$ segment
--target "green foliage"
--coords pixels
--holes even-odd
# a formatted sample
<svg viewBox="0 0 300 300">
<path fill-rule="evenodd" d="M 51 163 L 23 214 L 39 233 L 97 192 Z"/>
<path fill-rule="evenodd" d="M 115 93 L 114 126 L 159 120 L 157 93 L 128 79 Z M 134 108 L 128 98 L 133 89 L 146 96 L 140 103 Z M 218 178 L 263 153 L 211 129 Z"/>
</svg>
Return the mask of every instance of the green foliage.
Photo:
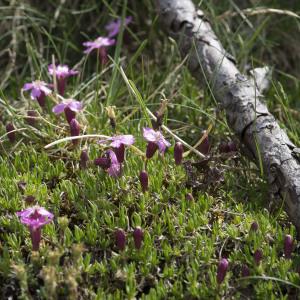
<svg viewBox="0 0 300 300">
<path fill-rule="evenodd" d="M 260 178 L 261 170 L 238 154 L 234 157 L 213 161 L 211 167 L 222 173 L 223 181 L 212 180 L 207 184 L 203 184 L 210 175 L 193 167 L 193 173 L 186 172 L 187 166 L 175 166 L 171 147 L 163 158 L 157 154 L 147 163 L 150 185 L 148 193 L 142 193 L 138 180 L 139 173 L 144 167 L 144 158 L 133 148 L 127 149 L 126 159 L 121 178 L 114 179 L 93 164 L 93 160 L 105 152 L 95 139 L 82 139 L 76 147 L 67 141 L 45 150 L 47 144 L 69 135 L 69 128 L 63 116 L 57 117 L 50 110 L 59 99 L 48 97 L 48 106 L 43 112 L 27 93 L 20 93 L 23 84 L 37 78 L 50 82 L 51 78 L 47 74 L 47 66 L 54 56 L 57 62 L 66 63 L 80 70 L 80 76 L 68 80 L 67 97 L 79 99 L 84 105 L 84 110 L 78 117 L 83 134 L 114 135 L 105 109 L 108 104 L 116 106 L 117 132 L 136 136 L 136 148 L 144 152 L 146 145 L 141 133 L 142 127 L 149 125 L 148 109 L 154 112 L 158 109 L 161 98 L 170 100 L 164 122 L 173 132 L 193 146 L 202 137 L 202 131 L 213 125 L 213 130 L 209 136 L 214 157 L 220 157 L 218 149 L 220 142 L 233 140 L 221 108 L 215 109 L 208 87 L 200 89 L 181 60 L 176 44 L 161 32 L 152 1 L 128 1 L 128 7 L 124 7 L 124 1 L 88 1 L 6 2 L 0 9 L 0 22 L 8 22 L 0 30 L 0 49 L 8 45 L 15 64 L 2 65 L 0 102 L 2 125 L 0 132 L 0 298 L 15 297 L 22 299 L 216 299 L 266 298 L 279 299 L 299 297 L 300 279 L 298 274 L 300 258 L 296 247 L 291 260 L 283 256 L 283 243 L 285 234 L 297 235 L 283 210 L 283 203 L 272 203 L 264 178 Z M 275 17 L 271 15 L 262 22 L 263 15 L 247 17 L 248 22 L 239 17 L 221 18 L 223 12 L 236 10 L 232 1 L 200 1 L 225 45 L 237 57 L 240 68 L 245 71 L 249 65 L 270 64 L 275 67 L 274 81 L 268 95 L 268 104 L 294 142 L 299 142 L 299 103 L 294 97 L 299 94 L 299 73 L 287 65 L 282 67 L 272 63 L 283 59 L 277 48 L 278 42 L 272 24 Z M 109 50 L 111 60 L 107 66 L 101 66 L 94 55 L 86 56 L 82 55 L 82 42 L 105 34 L 104 26 L 112 18 L 123 15 L 133 15 L 134 22 L 118 41 L 117 50 Z M 37 253 L 32 252 L 29 232 L 19 221 L 15 213 L 29 205 L 26 201 L 28 196 L 34 196 L 36 202 L 55 214 L 54 222 L 43 229 L 41 250 Z M 291 17 L 284 15 L 276 19 L 280 36 L 289 29 L 295 33 L 300 21 L 286 22 Z M 216 278 L 217 265 L 221 256 L 229 259 L 229 270 L 223 283 L 218 286 Z M 122 228 L 126 233 L 127 243 L 125 251 L 118 250 L 115 244 L 115 228 Z M 132 233 L 137 225 L 144 229 L 144 239 L 141 250 L 135 250 Z M 5 124 L 12 121 L 17 129 L 17 142 L 10 144 L 5 132 Z M 28 125 L 25 117 L 28 109 L 35 109 L 39 113 L 35 127 Z M 90 160 L 87 170 L 80 167 L 80 153 L 87 148 Z M 253 254 L 258 248 L 263 251 L 263 259 L 259 266 L 255 264 Z M 265 1 L 267 5 L 296 10 L 300 7 L 279 7 L 281 1 Z M 250 276 L 245 278 L 240 275 L 243 264 L 249 266 Z M 200 158 L 190 153 L 185 162 L 197 162 Z M 259 230 L 253 233 L 250 229 L 253 220 L 259 224 Z M 196 176 L 198 184 L 192 184 L 192 175 Z M 193 193 L 194 200 L 187 199 L 187 193 Z M 121 65 L 128 81 L 124 81 Z M 15 36 L 17 44 L 10 44 Z M 175 140 L 165 135 L 173 144 Z"/>
</svg>

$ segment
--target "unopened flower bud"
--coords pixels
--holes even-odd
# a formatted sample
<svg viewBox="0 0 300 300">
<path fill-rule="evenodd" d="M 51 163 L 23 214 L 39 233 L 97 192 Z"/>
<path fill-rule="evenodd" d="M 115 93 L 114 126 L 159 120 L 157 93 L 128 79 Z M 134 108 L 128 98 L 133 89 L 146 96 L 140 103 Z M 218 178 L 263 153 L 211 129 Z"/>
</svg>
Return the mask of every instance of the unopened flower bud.
<svg viewBox="0 0 300 300">
<path fill-rule="evenodd" d="M 148 159 L 152 158 L 156 151 L 157 151 L 158 147 L 156 143 L 152 142 L 148 142 L 146 150 L 146 155 L 147 159 Z"/>
<path fill-rule="evenodd" d="M 250 231 L 251 231 L 255 232 L 258 231 L 259 227 L 258 223 L 255 221 L 251 224 Z"/>
<path fill-rule="evenodd" d="M 40 91 L 40 95 L 36 97 L 36 99 L 39 104 L 41 108 L 44 108 L 46 103 L 46 96 L 44 92 L 42 91 Z"/>
<path fill-rule="evenodd" d="M 177 165 L 181 164 L 183 156 L 183 146 L 180 142 L 176 142 L 176 143 L 174 147 L 174 154 L 175 164 Z"/>
<path fill-rule="evenodd" d="M 144 235 L 143 231 L 141 227 L 136 227 L 134 230 L 133 235 L 135 247 L 136 249 L 140 249 L 142 245 L 142 240 L 143 242 Z"/>
<path fill-rule="evenodd" d="M 124 230 L 119 228 L 117 230 L 116 228 L 115 235 L 116 245 L 118 249 L 122 251 L 125 250 L 126 244 L 126 235 Z"/>
<path fill-rule="evenodd" d="M 125 145 L 123 144 L 122 143 L 119 147 L 115 148 L 113 148 L 114 153 L 115 152 L 117 159 L 119 163 L 123 163 L 125 158 Z"/>
<path fill-rule="evenodd" d="M 141 187 L 144 194 L 148 189 L 149 185 L 149 182 L 148 173 L 144 170 L 140 172 L 139 178 L 141 185 Z"/>
<path fill-rule="evenodd" d="M 242 277 L 246 277 L 250 276 L 250 271 L 247 265 L 243 265 L 241 271 Z"/>
<path fill-rule="evenodd" d="M 76 119 L 72 119 L 70 123 L 70 132 L 71 136 L 78 136 L 80 133 L 80 125 Z M 78 142 L 78 140 L 74 139 L 76 140 L 72 140 L 73 144 L 77 144 Z"/>
<path fill-rule="evenodd" d="M 10 142 L 13 143 L 14 143 L 16 139 L 15 128 L 13 124 L 12 123 L 8 123 L 6 126 L 7 135 Z"/>
<path fill-rule="evenodd" d="M 261 249 L 257 249 L 254 254 L 254 260 L 257 265 L 259 265 L 261 261 L 263 258 L 263 253 Z"/>
<path fill-rule="evenodd" d="M 291 259 L 291 255 L 293 250 L 293 239 L 291 235 L 286 235 L 284 241 L 284 253 L 285 257 L 289 259 L 290 257 Z"/>
<path fill-rule="evenodd" d="M 94 160 L 94 164 L 97 166 L 99 166 L 105 170 L 109 168 L 111 166 L 111 162 L 110 158 L 106 157 L 99 157 Z"/>
<path fill-rule="evenodd" d="M 87 150 L 83 150 L 81 153 L 80 158 L 80 167 L 83 169 L 87 168 L 87 163 L 89 159 L 89 158 Z"/>
<path fill-rule="evenodd" d="M 65 116 L 68 123 L 71 124 L 71 122 L 74 118 L 75 119 L 76 116 L 76 112 L 70 109 L 69 106 L 66 106 L 64 110 Z"/>
<path fill-rule="evenodd" d="M 227 272 L 229 264 L 228 260 L 225 258 L 221 259 L 221 260 L 218 265 L 217 272 L 217 280 L 218 284 L 221 284 L 223 282 Z"/>
</svg>

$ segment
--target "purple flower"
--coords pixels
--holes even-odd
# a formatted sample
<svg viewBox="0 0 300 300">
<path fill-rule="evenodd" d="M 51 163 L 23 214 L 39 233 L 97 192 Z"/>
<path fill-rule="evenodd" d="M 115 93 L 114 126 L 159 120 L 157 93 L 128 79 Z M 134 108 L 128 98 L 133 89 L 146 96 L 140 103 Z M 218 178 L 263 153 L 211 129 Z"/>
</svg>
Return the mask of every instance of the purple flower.
<svg viewBox="0 0 300 300">
<path fill-rule="evenodd" d="M 175 163 L 176 165 L 180 165 L 182 161 L 183 155 L 183 145 L 179 142 L 177 142 L 174 147 L 174 155 Z"/>
<path fill-rule="evenodd" d="M 101 36 L 96 39 L 97 40 L 92 41 L 88 41 L 83 43 L 83 47 L 84 45 L 87 49 L 83 52 L 89 55 L 93 50 L 97 49 L 100 57 L 99 57 L 103 65 L 104 64 L 108 61 L 106 48 L 115 44 L 115 40 L 108 37 L 101 37 Z"/>
<path fill-rule="evenodd" d="M 52 63 L 48 66 L 48 70 L 49 74 L 53 76 L 54 75 L 56 76 L 57 84 L 58 91 L 60 95 L 64 95 L 64 93 L 66 85 L 66 78 L 70 77 L 71 76 L 77 75 L 79 72 L 75 70 L 70 70 L 68 66 L 66 65 L 55 65 L 55 68 Z"/>
<path fill-rule="evenodd" d="M 69 124 L 75 117 L 76 116 L 76 112 L 78 112 L 82 110 L 82 106 L 81 102 L 77 101 L 73 99 L 67 99 L 61 103 L 58 104 L 53 107 L 52 112 L 56 114 L 57 115 L 61 114 L 63 111 L 65 114 L 66 120 L 67 120 Z"/>
<path fill-rule="evenodd" d="M 121 175 L 121 164 L 120 164 L 114 151 L 110 150 L 107 151 L 107 152 L 110 159 L 110 165 L 107 170 L 110 176 L 111 175 L 113 177 L 117 177 Z"/>
<path fill-rule="evenodd" d="M 146 156 L 148 159 L 152 157 L 157 149 L 159 149 L 160 152 L 163 153 L 166 151 L 167 147 L 170 147 L 171 145 L 163 136 L 161 132 L 160 131 L 156 131 L 150 128 L 143 128 L 143 135 L 146 140 L 148 143 L 146 152 Z"/>
<path fill-rule="evenodd" d="M 37 80 L 30 83 L 25 83 L 23 87 L 23 90 L 26 91 L 31 90 L 31 97 L 33 100 L 37 100 L 40 106 L 43 107 L 45 106 L 45 96 L 49 95 L 51 92 L 51 91 L 48 87 L 49 85 L 43 81 Z"/>
<path fill-rule="evenodd" d="M 221 284 L 223 282 L 227 272 L 229 264 L 228 260 L 225 258 L 221 259 L 221 260 L 218 265 L 217 272 L 217 280 L 218 284 Z"/>
<path fill-rule="evenodd" d="M 37 206 L 35 206 L 26 209 L 17 213 L 17 215 L 20 219 L 21 223 L 24 224 L 29 227 L 32 243 L 32 247 L 33 251 L 38 251 L 41 238 L 41 228 L 52 221 L 54 217 L 53 214 L 46 210 L 45 208 Z"/>
<path fill-rule="evenodd" d="M 144 193 L 148 190 L 149 184 L 148 173 L 144 170 L 140 172 L 139 178 L 141 185 L 143 193 Z"/>
<path fill-rule="evenodd" d="M 13 143 L 14 143 L 16 139 L 15 128 L 13 124 L 12 123 L 8 123 L 6 126 L 6 128 L 7 136 L 10 142 Z"/>
<path fill-rule="evenodd" d="M 97 158 L 94 160 L 94 164 L 97 166 L 99 166 L 109 173 L 112 177 L 116 177 L 120 176 L 121 172 L 121 164 L 120 164 L 114 151 L 112 150 L 108 150 L 107 152 L 106 150 L 105 156 Z"/>
<path fill-rule="evenodd" d="M 291 235 L 286 235 L 284 241 L 284 253 L 285 257 L 289 259 L 290 257 L 291 259 L 291 255 L 293 250 L 293 239 Z"/>
<path fill-rule="evenodd" d="M 116 229 L 115 234 L 116 245 L 118 249 L 122 251 L 125 250 L 126 244 L 126 234 L 124 230 L 119 228 L 120 229 Z"/>
<path fill-rule="evenodd" d="M 110 38 L 115 36 L 119 33 L 121 25 L 121 21 L 122 21 L 120 18 L 114 21 L 109 22 L 105 27 L 105 28 L 108 32 L 108 37 Z M 124 21 L 124 25 L 126 26 L 132 21 L 132 17 L 131 16 L 127 16 Z"/>
<path fill-rule="evenodd" d="M 141 227 L 139 227 L 139 226 L 135 228 L 133 234 L 134 241 L 135 247 L 136 249 L 140 249 L 142 245 L 142 242 L 144 237 L 144 233 Z"/>
<path fill-rule="evenodd" d="M 117 135 L 119 136 L 110 137 L 106 140 L 102 140 L 97 143 L 106 143 L 107 141 L 111 141 L 110 146 L 114 148 L 113 149 L 116 155 L 119 162 L 119 163 L 123 163 L 124 162 L 125 154 L 125 146 L 129 146 L 133 144 L 135 141 L 134 137 L 131 135 Z"/>
</svg>

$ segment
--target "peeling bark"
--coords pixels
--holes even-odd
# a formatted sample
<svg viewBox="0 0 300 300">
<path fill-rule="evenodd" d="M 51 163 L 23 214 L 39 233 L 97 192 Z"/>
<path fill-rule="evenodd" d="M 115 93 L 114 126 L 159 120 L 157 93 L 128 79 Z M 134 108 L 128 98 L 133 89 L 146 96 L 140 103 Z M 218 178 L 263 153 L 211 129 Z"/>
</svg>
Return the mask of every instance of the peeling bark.
<svg viewBox="0 0 300 300">
<path fill-rule="evenodd" d="M 178 43 L 182 56 L 188 56 L 188 66 L 192 74 L 202 83 L 209 82 L 214 96 L 226 112 L 229 125 L 245 146 L 246 154 L 258 164 L 261 159 L 264 171 L 270 186 L 270 191 L 272 195 L 281 197 L 285 203 L 285 208 L 291 220 L 296 227 L 299 235 L 300 231 L 300 164 L 297 156 L 298 150 L 288 137 L 284 130 L 280 128 L 274 117 L 268 110 L 263 100 L 263 96 L 252 78 L 247 77 L 240 73 L 232 56 L 226 52 L 211 27 L 203 12 L 196 9 L 191 0 L 156 0 L 158 11 L 164 28 Z"/>
</svg>

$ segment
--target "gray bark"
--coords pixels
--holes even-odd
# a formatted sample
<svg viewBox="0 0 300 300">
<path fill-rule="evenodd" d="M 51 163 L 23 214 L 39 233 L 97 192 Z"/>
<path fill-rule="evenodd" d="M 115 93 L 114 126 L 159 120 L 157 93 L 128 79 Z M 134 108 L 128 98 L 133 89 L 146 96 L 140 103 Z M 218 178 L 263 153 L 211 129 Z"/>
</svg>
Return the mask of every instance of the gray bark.
<svg viewBox="0 0 300 300">
<path fill-rule="evenodd" d="M 191 0 L 156 0 L 157 7 L 163 27 L 178 43 L 182 56 L 188 56 L 188 66 L 193 75 L 203 83 L 209 83 L 214 96 L 226 113 L 229 125 L 245 146 L 246 154 L 258 164 L 262 161 L 264 172 L 270 185 L 271 195 L 280 196 L 285 203 L 285 208 L 291 220 L 296 227 L 299 235 L 300 229 L 300 165 L 297 156 L 298 149 L 289 139 L 284 130 L 280 128 L 274 117 L 268 110 L 263 100 L 263 96 L 260 92 L 253 78 L 249 78 L 240 73 L 232 56 L 226 52 L 211 27 L 203 12 L 196 9 Z"/>
</svg>

